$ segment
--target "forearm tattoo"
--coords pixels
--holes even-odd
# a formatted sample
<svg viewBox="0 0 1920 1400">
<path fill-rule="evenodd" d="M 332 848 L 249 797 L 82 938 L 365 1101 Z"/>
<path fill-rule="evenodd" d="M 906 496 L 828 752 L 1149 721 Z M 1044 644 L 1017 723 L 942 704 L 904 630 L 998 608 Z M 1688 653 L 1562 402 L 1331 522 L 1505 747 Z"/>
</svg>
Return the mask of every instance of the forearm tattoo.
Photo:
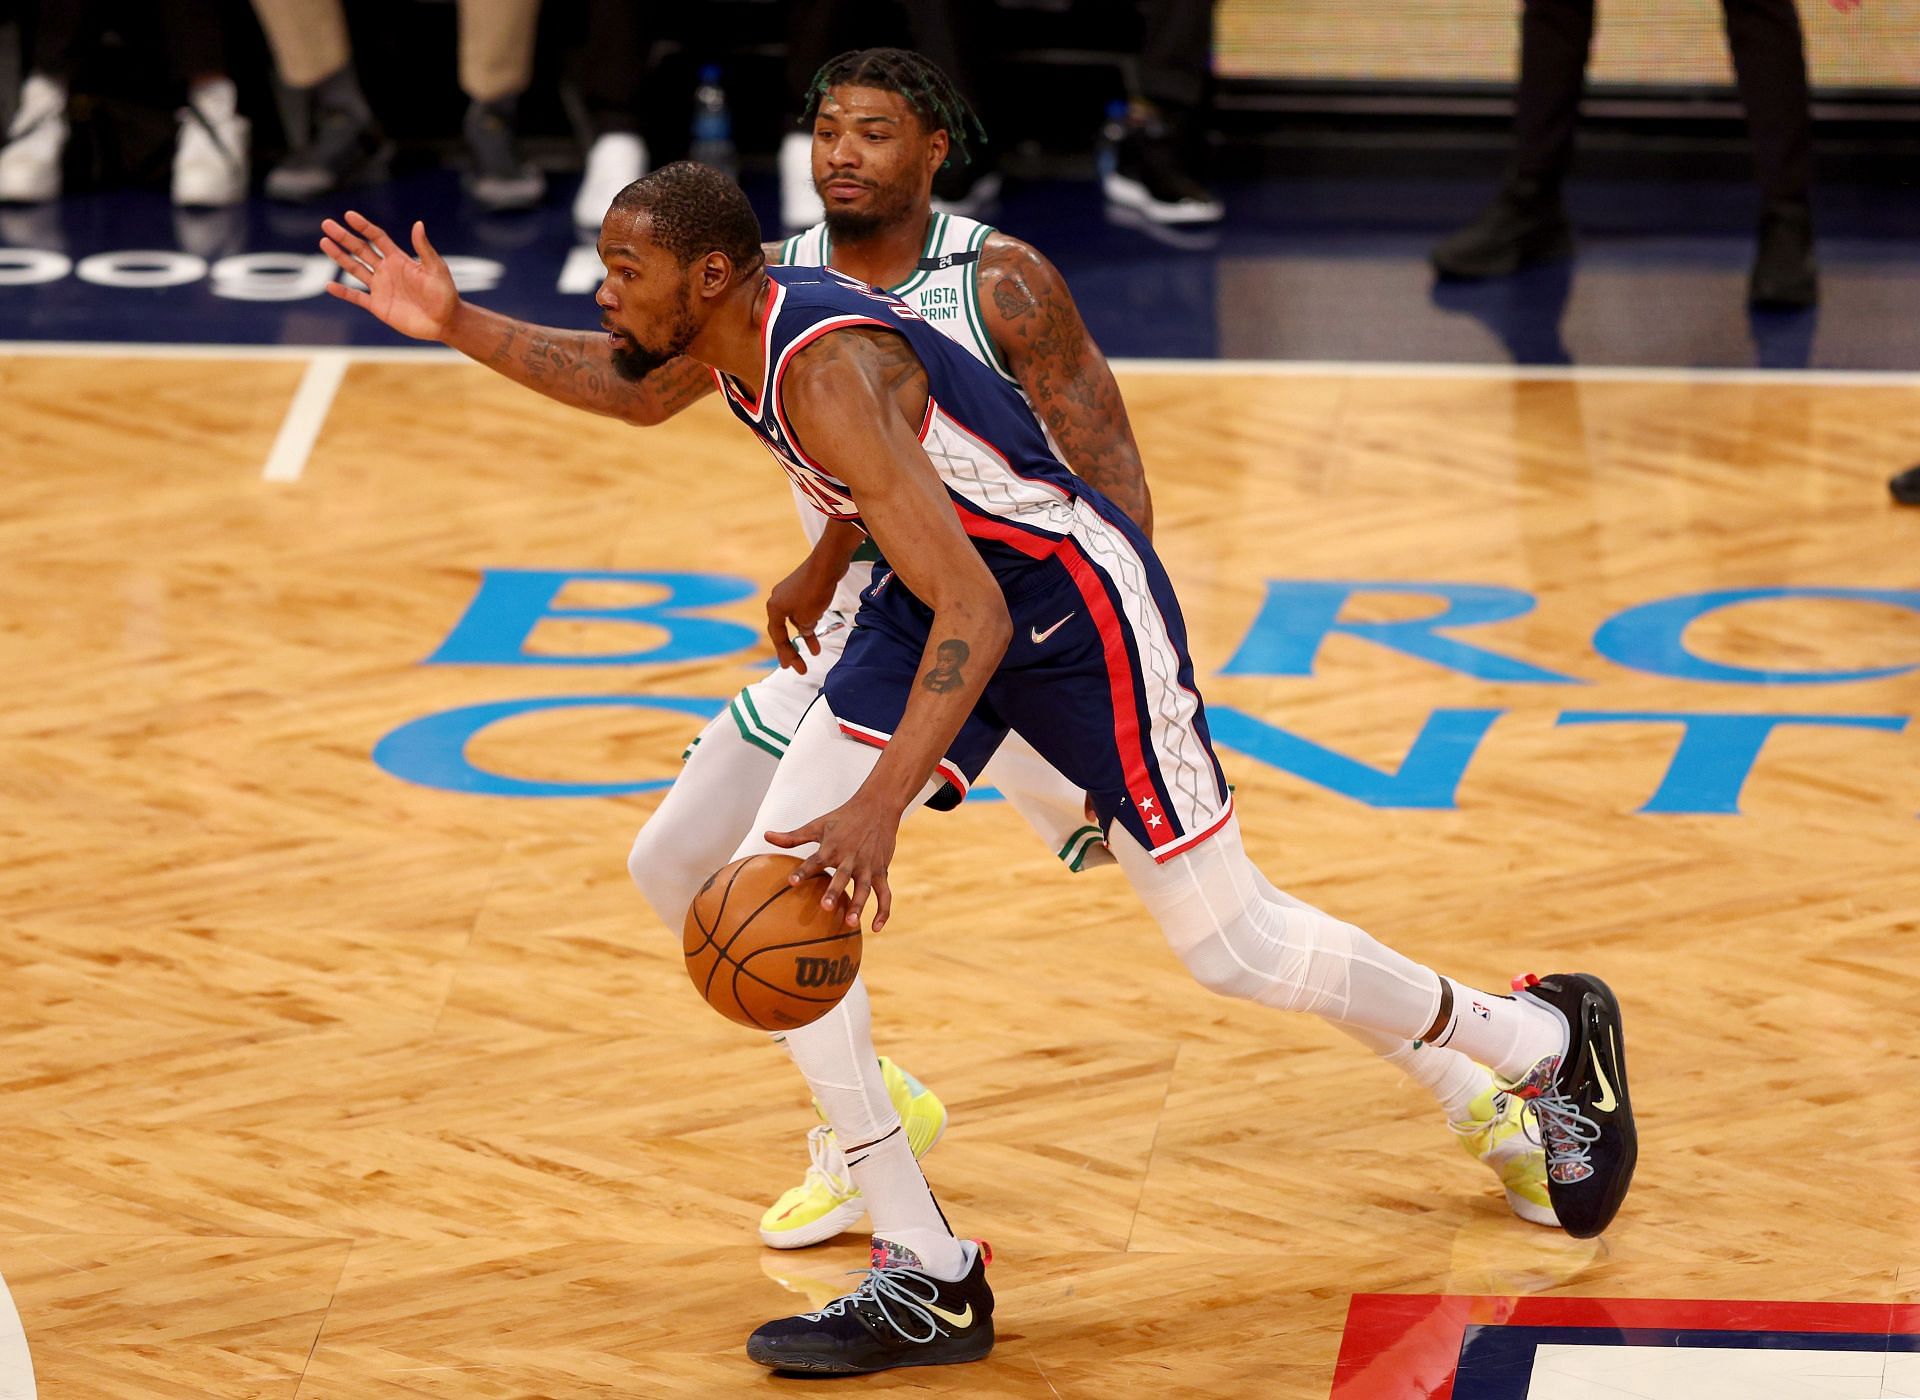
<svg viewBox="0 0 1920 1400">
<path fill-rule="evenodd" d="M 1119 390 L 1057 272 L 1032 249 L 1014 240 L 989 239 L 977 275 L 989 290 L 997 324 L 990 327 L 998 346 L 1075 473 L 1104 494 L 1144 528 L 1151 529 L 1151 501 L 1137 447 Z"/>
<path fill-rule="evenodd" d="M 671 416 L 703 396 L 713 384 L 706 367 L 685 358 L 670 362 L 637 383 L 624 380 L 613 369 L 604 336 L 586 333 L 552 333 L 541 328 L 509 323 L 485 363 L 524 385 L 567 403 L 618 417 L 648 416 L 656 418 Z"/>
<path fill-rule="evenodd" d="M 935 663 L 923 677 L 921 683 L 924 688 L 935 693 L 945 694 L 962 688 L 966 683 L 963 667 L 970 655 L 970 649 L 965 642 L 955 639 L 943 641 L 938 645 Z"/>
</svg>

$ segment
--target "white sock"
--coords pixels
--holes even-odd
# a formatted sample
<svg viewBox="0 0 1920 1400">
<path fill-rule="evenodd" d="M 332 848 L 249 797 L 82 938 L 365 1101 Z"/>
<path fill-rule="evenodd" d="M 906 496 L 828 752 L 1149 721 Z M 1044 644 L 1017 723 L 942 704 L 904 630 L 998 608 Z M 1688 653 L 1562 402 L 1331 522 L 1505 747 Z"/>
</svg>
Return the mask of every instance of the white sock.
<svg viewBox="0 0 1920 1400">
<path fill-rule="evenodd" d="M 903 1127 L 896 1127 L 884 1140 L 866 1147 L 842 1142 L 850 1175 L 861 1189 L 871 1218 L 874 1237 L 913 1252 L 926 1272 L 949 1282 L 961 1278 L 970 1266 L 967 1253 L 946 1222 L 915 1159 Z"/>
<path fill-rule="evenodd" d="M 927 1271 L 942 1279 L 958 1279 L 966 1271 L 966 1258 L 938 1206 L 914 1156 L 905 1130 L 886 1090 L 871 1039 L 870 1003 L 863 979 L 857 977 L 845 998 L 832 1012 L 809 1025 L 784 1033 L 782 1043 L 801 1071 L 833 1127 L 852 1179 L 863 1195 L 876 1237 L 904 1247 L 917 1256 Z"/>
<path fill-rule="evenodd" d="M 1491 1067 L 1499 1075 L 1512 1081 L 1523 1078 L 1543 1059 L 1565 1051 L 1567 1030 L 1559 1017 L 1543 1006 L 1513 997 L 1490 995 L 1444 977 L 1440 978 L 1451 995 L 1451 1009 L 1426 1042 L 1437 1048 L 1453 1048 Z"/>
<path fill-rule="evenodd" d="M 1347 1023 L 1333 1023 L 1430 1092 L 1453 1124 L 1468 1121 L 1472 1102 L 1490 1087 L 1489 1071 L 1458 1051 L 1432 1046 Z"/>
</svg>

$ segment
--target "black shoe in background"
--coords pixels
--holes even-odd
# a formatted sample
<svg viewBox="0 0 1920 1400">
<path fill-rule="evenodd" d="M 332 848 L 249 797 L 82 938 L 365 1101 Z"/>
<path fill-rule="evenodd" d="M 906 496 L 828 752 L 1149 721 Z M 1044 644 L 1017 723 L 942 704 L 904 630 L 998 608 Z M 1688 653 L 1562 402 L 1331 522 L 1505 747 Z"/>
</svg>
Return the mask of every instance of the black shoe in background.
<svg viewBox="0 0 1920 1400">
<path fill-rule="evenodd" d="M 1212 223 L 1224 218 L 1222 201 L 1193 174 L 1184 150 L 1195 143 L 1181 141 L 1176 127 L 1158 118 L 1130 123 L 1116 148 L 1114 168 L 1103 177 L 1103 191 L 1108 201 L 1135 210 L 1156 224 Z"/>
<path fill-rule="evenodd" d="M 1920 506 L 1920 464 L 1892 477 L 1888 484 L 1891 495 L 1896 502 L 1907 505 Z"/>
<path fill-rule="evenodd" d="M 1513 179 L 1507 183 L 1493 201 L 1473 222 L 1435 246 L 1429 257 L 1440 276 L 1463 280 L 1478 280 L 1508 276 L 1524 267 L 1568 258 L 1573 250 L 1572 230 L 1557 186 L 1536 180 Z"/>
<path fill-rule="evenodd" d="M 313 131 L 307 140 L 269 171 L 264 190 L 271 199 L 288 202 L 305 202 L 330 194 L 357 182 L 384 179 L 393 148 L 367 112 L 322 107 L 313 113 Z"/>
<path fill-rule="evenodd" d="M 1766 308 L 1799 309 L 1816 305 L 1818 294 L 1817 264 L 1814 257 L 1812 219 L 1808 205 L 1797 202 L 1769 204 L 1761 219 L 1755 260 L 1751 271 L 1748 294 L 1750 305 Z"/>
<path fill-rule="evenodd" d="M 464 178 L 469 194 L 485 208 L 495 211 L 523 210 L 537 204 L 546 190 L 544 173 L 521 160 L 516 149 L 514 120 L 516 103 L 512 97 L 485 103 L 471 102 L 462 125 L 472 165 Z"/>
<path fill-rule="evenodd" d="M 816 1312 L 774 1320 L 759 1327 L 747 1341 L 748 1358 L 775 1371 L 822 1374 L 862 1374 L 899 1367 L 964 1363 L 984 1358 L 994 1347 L 993 1296 L 983 1274 L 992 1254 L 982 1241 L 965 1241 L 962 1246 L 972 1251 L 971 1267 L 959 1281 L 941 1281 L 923 1271 L 914 1255 L 875 1237 L 873 1244 L 873 1265 L 860 1287 Z"/>
</svg>

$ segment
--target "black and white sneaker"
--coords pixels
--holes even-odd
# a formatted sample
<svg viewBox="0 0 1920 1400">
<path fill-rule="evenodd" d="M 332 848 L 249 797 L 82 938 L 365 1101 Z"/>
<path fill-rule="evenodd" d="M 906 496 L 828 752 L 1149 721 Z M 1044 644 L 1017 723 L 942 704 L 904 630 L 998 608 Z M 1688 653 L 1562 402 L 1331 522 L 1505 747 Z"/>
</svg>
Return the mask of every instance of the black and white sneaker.
<svg viewBox="0 0 1920 1400">
<path fill-rule="evenodd" d="M 1637 1140 L 1625 1070 L 1621 1015 L 1618 1000 L 1602 980 L 1587 974 L 1556 974 L 1541 978 L 1529 974 L 1513 979 L 1515 995 L 1550 1009 L 1568 1028 L 1568 1044 L 1564 1054 L 1543 1058 L 1525 1078 L 1503 1086 L 1525 1100 L 1524 1113 L 1534 1118 L 1545 1153 L 1548 1197 L 1563 1228 L 1577 1239 L 1599 1236 L 1613 1219 L 1628 1192 L 1637 1158 Z"/>
<path fill-rule="evenodd" d="M 1220 200 L 1185 168 L 1181 158 L 1181 144 L 1166 125 L 1156 123 L 1131 125 L 1116 148 L 1114 168 L 1103 176 L 1103 191 L 1107 201 L 1136 211 L 1157 224 L 1215 223 L 1223 218 L 1224 208 Z"/>
<path fill-rule="evenodd" d="M 875 1237 L 870 1270 L 859 1288 L 815 1312 L 770 1321 L 754 1331 L 746 1345 L 749 1359 L 780 1372 L 862 1374 L 899 1367 L 965 1363 L 985 1358 L 994 1347 L 993 1296 L 983 1276 L 992 1253 L 984 1241 L 963 1241 L 971 1266 L 959 1281 L 943 1281 L 925 1272 L 914 1253 Z"/>
</svg>

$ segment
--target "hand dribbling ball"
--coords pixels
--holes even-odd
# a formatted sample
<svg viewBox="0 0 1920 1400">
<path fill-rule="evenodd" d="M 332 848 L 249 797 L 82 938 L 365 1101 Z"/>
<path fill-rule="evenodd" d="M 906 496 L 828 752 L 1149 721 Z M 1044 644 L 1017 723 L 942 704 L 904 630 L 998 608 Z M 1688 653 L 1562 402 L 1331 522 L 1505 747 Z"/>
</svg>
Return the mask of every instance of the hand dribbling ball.
<svg viewBox="0 0 1920 1400">
<path fill-rule="evenodd" d="M 829 1013 L 847 993 L 860 967 L 862 932 L 842 928 L 843 905 L 827 911 L 820 902 L 829 882 L 823 873 L 794 886 L 789 879 L 802 861 L 786 854 L 762 854 L 735 861 L 715 873 L 702 887 L 688 911 L 682 945 L 689 976 L 711 1007 L 740 1024 L 766 1031 L 782 1031 L 806 1025 Z"/>
</svg>

